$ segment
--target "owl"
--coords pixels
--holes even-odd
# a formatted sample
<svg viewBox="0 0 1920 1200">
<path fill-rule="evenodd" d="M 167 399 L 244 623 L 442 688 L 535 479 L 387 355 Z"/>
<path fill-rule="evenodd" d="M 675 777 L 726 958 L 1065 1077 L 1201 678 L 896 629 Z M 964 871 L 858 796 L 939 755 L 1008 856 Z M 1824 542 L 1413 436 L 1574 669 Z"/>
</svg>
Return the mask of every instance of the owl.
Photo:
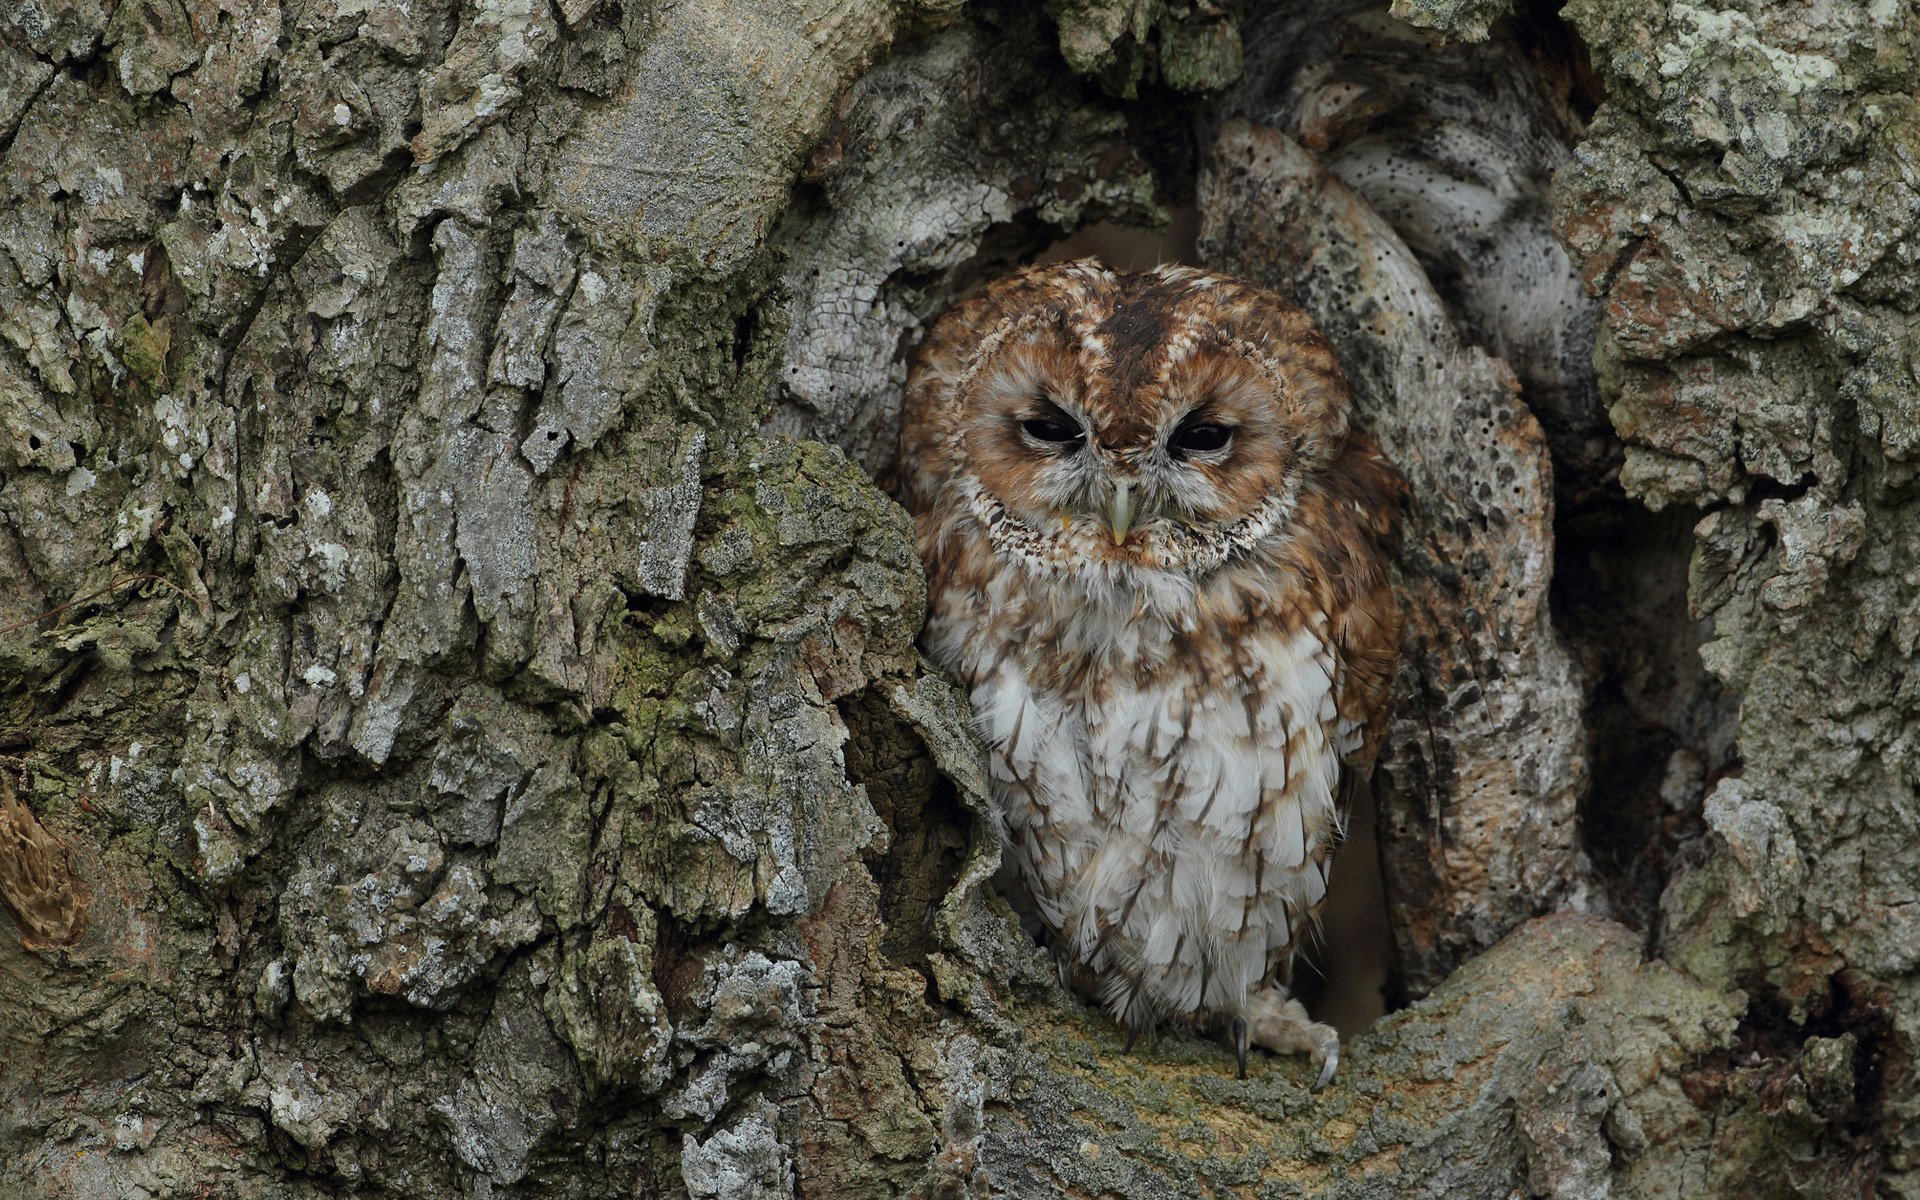
<svg viewBox="0 0 1920 1200">
<path fill-rule="evenodd" d="M 1181 1015 L 1226 1029 L 1244 1078 L 1249 1044 L 1312 1056 L 1321 1088 L 1338 1067 L 1339 1039 L 1288 993 L 1292 962 L 1325 899 L 1331 855 L 1342 834 L 1348 787 L 1366 777 L 1382 736 L 1399 623 L 1384 554 L 1405 486 L 1371 440 L 1350 427 L 1347 389 L 1326 341 L 1300 309 L 1258 286 L 1180 266 L 1123 274 L 1086 260 L 1028 269 L 993 283 L 937 320 L 909 369 L 898 479 L 930 581 L 924 649 L 963 683 L 988 750 L 996 812 L 1018 896 L 1049 932 L 1069 978 L 1135 1033 Z"/>
</svg>

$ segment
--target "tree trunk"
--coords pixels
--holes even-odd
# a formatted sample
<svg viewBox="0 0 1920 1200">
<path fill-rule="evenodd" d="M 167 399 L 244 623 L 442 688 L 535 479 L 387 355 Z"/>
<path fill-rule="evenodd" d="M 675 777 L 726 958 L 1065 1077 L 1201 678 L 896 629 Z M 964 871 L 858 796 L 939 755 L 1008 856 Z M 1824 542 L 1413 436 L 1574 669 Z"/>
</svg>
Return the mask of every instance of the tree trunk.
<svg viewBox="0 0 1920 1200">
<path fill-rule="evenodd" d="M 1920 747 L 1920 516 L 1920 18 L 1907 3 L 1579 0 L 1510 11 L 1507 0 L 1296 0 L 1261 8 L 1114 0 L 960 6 L 957 0 L 268 6 L 246 0 L 23 0 L 0 31 L 0 1196 L 1742 1196 L 1920 1195 Z M 949 299 L 1091 221 L 1159 225 L 1196 208 L 1199 260 L 1291 293 L 1333 339 L 1369 424 L 1417 487 L 1398 561 L 1410 621 L 1389 749 L 1375 787 L 1399 1009 L 1353 1040 L 1333 1087 L 1309 1096 L 1304 1063 L 1268 1058 L 1242 1083 L 1220 1047 L 1171 1030 L 1143 1049 L 1070 997 L 990 885 L 999 857 L 965 699 L 915 652 L 925 590 L 907 518 L 889 499 L 905 348 Z"/>
</svg>

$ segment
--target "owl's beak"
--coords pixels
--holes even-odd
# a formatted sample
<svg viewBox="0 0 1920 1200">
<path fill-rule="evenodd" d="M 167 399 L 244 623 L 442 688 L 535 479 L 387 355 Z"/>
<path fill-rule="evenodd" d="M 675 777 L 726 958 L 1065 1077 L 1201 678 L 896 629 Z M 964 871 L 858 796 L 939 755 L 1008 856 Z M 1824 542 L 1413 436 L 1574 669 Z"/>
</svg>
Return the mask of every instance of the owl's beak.
<svg viewBox="0 0 1920 1200">
<path fill-rule="evenodd" d="M 1123 544 L 1132 525 L 1136 509 L 1130 482 L 1119 481 L 1114 484 L 1114 491 L 1108 506 L 1108 519 L 1115 545 Z"/>
</svg>

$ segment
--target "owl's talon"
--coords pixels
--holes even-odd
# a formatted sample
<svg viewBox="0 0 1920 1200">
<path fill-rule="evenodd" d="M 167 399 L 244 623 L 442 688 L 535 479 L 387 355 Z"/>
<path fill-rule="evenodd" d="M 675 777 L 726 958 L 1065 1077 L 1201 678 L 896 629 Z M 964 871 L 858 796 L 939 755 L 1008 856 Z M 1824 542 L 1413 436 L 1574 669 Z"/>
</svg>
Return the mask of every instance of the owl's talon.
<svg viewBox="0 0 1920 1200">
<path fill-rule="evenodd" d="M 1235 1015 L 1230 1022 L 1230 1030 L 1234 1046 L 1238 1079 L 1243 1080 L 1247 1079 L 1247 1065 L 1249 1053 L 1249 1024 L 1243 1015 Z"/>
<path fill-rule="evenodd" d="M 1123 1050 L 1123 1054 L 1131 1054 L 1134 1048 L 1139 1032 L 1139 1027 L 1135 1025 L 1130 1025 L 1128 1029 L 1128 1035 Z"/>
<path fill-rule="evenodd" d="M 1309 1090 L 1313 1093 L 1319 1093 L 1328 1085 L 1336 1073 L 1341 1057 L 1340 1046 L 1336 1035 L 1331 1041 L 1330 1045 L 1322 1051 L 1315 1053 L 1312 1060 L 1320 1065 L 1320 1072 L 1315 1082 Z"/>
<path fill-rule="evenodd" d="M 1246 1007 L 1253 1041 L 1277 1053 L 1305 1053 L 1317 1072 L 1310 1091 L 1318 1092 L 1327 1086 L 1337 1070 L 1340 1058 L 1339 1034 L 1332 1027 L 1312 1021 L 1303 1006 L 1281 987 L 1269 985 L 1257 989 L 1248 999 Z"/>
</svg>

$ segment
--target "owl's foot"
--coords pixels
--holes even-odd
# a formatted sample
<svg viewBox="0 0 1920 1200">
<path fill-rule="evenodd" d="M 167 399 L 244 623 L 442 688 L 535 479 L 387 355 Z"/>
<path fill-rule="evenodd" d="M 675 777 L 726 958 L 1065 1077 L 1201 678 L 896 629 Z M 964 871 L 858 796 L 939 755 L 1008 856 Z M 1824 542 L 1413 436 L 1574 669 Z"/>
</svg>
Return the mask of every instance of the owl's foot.
<svg viewBox="0 0 1920 1200">
<path fill-rule="evenodd" d="M 1247 1077 L 1247 1066 L 1249 1047 L 1249 1023 L 1243 1015 L 1235 1015 L 1230 1022 L 1229 1028 L 1235 1051 L 1238 1078 L 1244 1081 Z"/>
<path fill-rule="evenodd" d="M 1243 1022 L 1252 1042 L 1277 1053 L 1305 1053 L 1318 1072 L 1310 1091 L 1320 1092 L 1333 1078 L 1340 1060 L 1340 1044 L 1337 1032 L 1330 1026 L 1312 1021 L 1303 1006 L 1282 988 L 1267 985 L 1255 990 L 1249 997 L 1242 1017 L 1235 1017 L 1236 1033 Z"/>
</svg>

